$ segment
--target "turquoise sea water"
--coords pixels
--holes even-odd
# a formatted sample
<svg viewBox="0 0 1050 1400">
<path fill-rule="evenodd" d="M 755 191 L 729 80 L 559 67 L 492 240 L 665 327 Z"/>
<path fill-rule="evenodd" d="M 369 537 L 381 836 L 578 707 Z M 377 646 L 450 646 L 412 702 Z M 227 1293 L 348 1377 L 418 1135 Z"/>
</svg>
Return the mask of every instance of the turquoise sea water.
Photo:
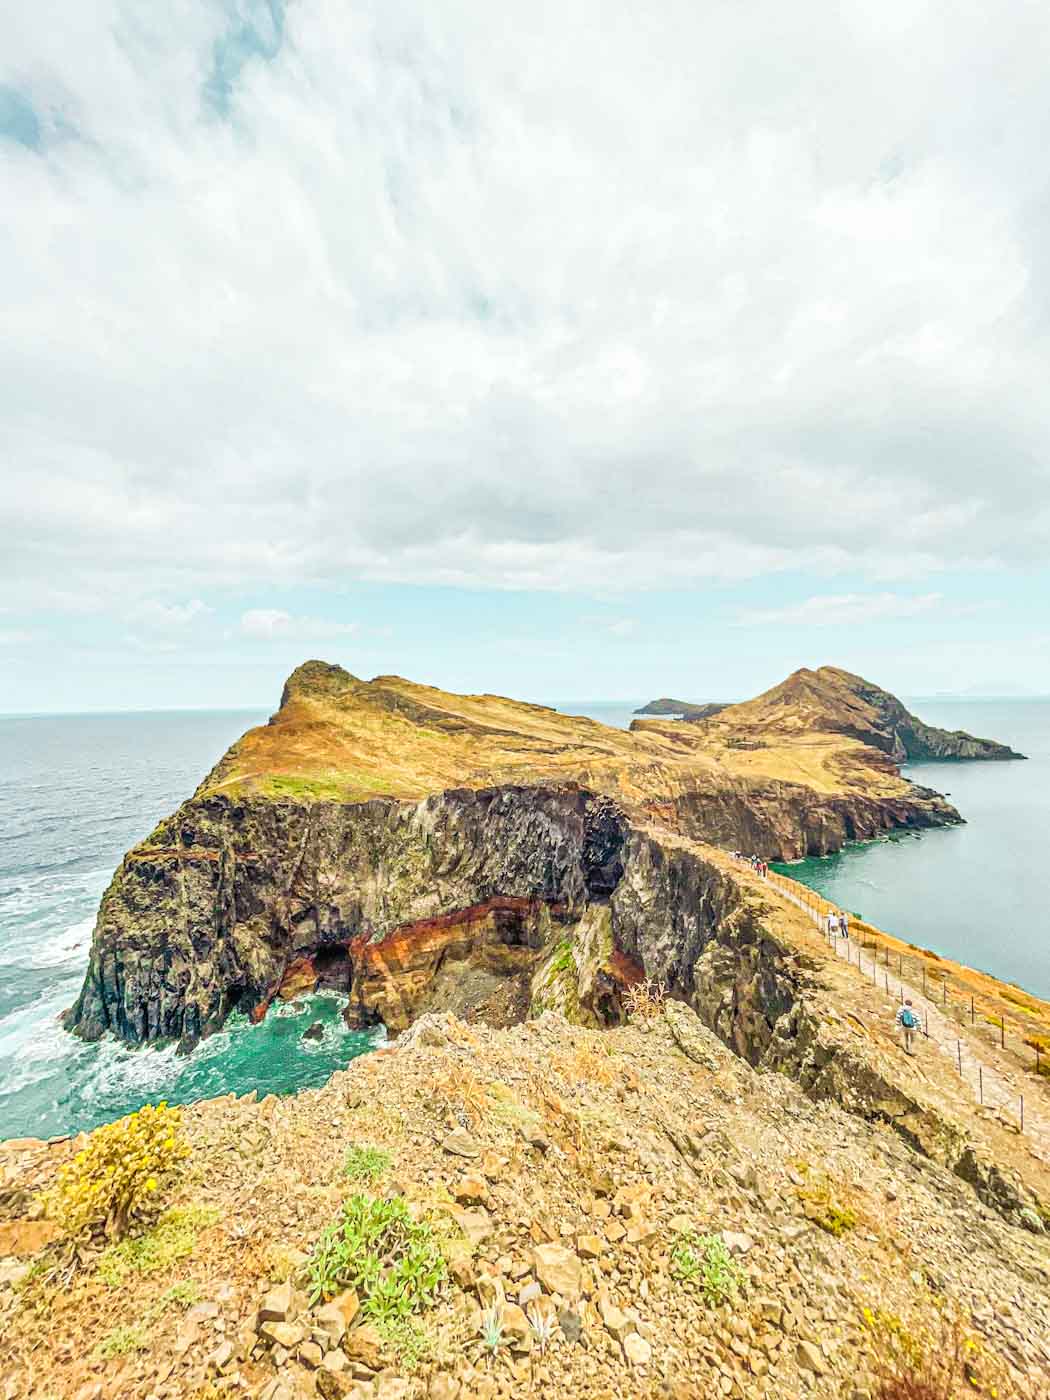
<svg viewBox="0 0 1050 1400">
<path fill-rule="evenodd" d="M 170 1047 L 131 1049 L 111 1040 L 87 1046 L 61 1030 L 57 1016 L 75 1000 L 82 979 L 99 898 L 124 853 L 185 798 L 230 743 L 266 712 L 240 711 L 0 718 L 0 1136 L 45 1135 L 93 1126 L 161 1097 L 180 1103 L 229 1091 L 287 1092 L 324 1082 L 332 1072 L 376 1043 L 376 1034 L 347 1031 L 336 996 L 313 997 L 278 1007 L 257 1027 L 238 1016 L 186 1058 Z M 1050 815 L 1050 701 L 916 705 L 925 719 L 1007 741 L 1034 756 L 1028 764 L 922 765 L 909 770 L 915 780 L 950 792 L 970 825 L 851 848 L 838 857 L 791 866 L 789 871 L 895 933 L 1050 994 L 1050 939 L 1042 874 Z M 629 725 L 633 707 L 624 703 L 576 702 L 558 708 L 620 726 Z M 321 1041 L 303 1041 L 302 1032 L 317 1020 L 324 1026 Z"/>
<path fill-rule="evenodd" d="M 1028 756 L 1028 762 L 928 763 L 908 765 L 903 773 L 915 782 L 947 793 L 967 822 L 962 826 L 913 834 L 896 834 L 872 843 L 852 845 L 836 855 L 778 867 L 836 903 L 900 937 L 1050 997 L 1050 707 L 1050 700 L 907 702 L 926 722 L 1003 741 Z"/>
<path fill-rule="evenodd" d="M 84 973 L 98 901 L 122 855 L 186 797 L 231 742 L 266 713 L 252 712 L 163 712 L 115 715 L 0 717 L 0 1136 L 47 1135 L 90 1127 L 160 1098 L 181 1103 L 230 1091 L 284 1092 L 325 1082 L 335 1069 L 376 1043 L 375 1032 L 348 1032 L 339 1017 L 340 999 L 323 995 L 276 1007 L 258 1027 L 237 1015 L 188 1057 L 176 1056 L 174 1047 L 130 1049 L 111 1039 L 88 1046 L 62 1030 L 57 1016 L 76 999 Z M 323 1038 L 304 1042 L 301 1032 L 320 1020 Z"/>
</svg>

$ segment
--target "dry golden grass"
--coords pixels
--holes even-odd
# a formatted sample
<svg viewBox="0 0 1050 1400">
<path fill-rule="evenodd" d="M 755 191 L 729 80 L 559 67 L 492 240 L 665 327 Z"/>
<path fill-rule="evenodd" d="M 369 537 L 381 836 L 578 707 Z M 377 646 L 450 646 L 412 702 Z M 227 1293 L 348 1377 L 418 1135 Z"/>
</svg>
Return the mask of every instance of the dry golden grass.
<svg viewBox="0 0 1050 1400">
<path fill-rule="evenodd" d="M 906 795 L 907 785 L 854 739 L 821 731 L 808 711 L 779 706 L 767 714 L 754 703 L 732 707 L 705 724 L 646 721 L 629 732 L 498 695 L 457 695 L 390 675 L 363 682 L 336 667 L 307 662 L 290 680 L 282 707 L 268 724 L 246 732 L 199 788 L 234 795 L 255 793 L 277 799 L 359 801 L 378 795 L 412 799 L 459 785 L 476 788 L 503 783 L 570 782 L 607 792 L 631 803 L 660 801 L 695 787 L 720 787 L 736 780 L 797 782 L 825 795 L 862 791 L 875 795 Z"/>
</svg>

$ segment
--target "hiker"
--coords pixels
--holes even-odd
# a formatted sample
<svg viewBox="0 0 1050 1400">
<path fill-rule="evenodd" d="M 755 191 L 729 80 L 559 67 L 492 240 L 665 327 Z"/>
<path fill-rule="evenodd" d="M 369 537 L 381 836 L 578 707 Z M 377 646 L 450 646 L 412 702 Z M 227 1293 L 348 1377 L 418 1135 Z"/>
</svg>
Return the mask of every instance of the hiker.
<svg viewBox="0 0 1050 1400">
<path fill-rule="evenodd" d="M 911 1000 L 907 999 L 901 1007 L 896 1016 L 896 1023 L 901 1029 L 903 1033 L 904 1049 L 907 1054 L 913 1054 L 912 1045 L 913 1038 L 920 1025 L 920 1020 L 912 1006 Z"/>
<path fill-rule="evenodd" d="M 831 909 L 826 916 L 826 925 L 828 934 L 830 939 L 834 939 L 837 935 L 839 930 L 839 922 L 837 913 Z"/>
<path fill-rule="evenodd" d="M 839 915 L 839 930 L 842 937 L 848 939 L 849 937 L 849 926 L 847 914 L 844 912 Z"/>
</svg>

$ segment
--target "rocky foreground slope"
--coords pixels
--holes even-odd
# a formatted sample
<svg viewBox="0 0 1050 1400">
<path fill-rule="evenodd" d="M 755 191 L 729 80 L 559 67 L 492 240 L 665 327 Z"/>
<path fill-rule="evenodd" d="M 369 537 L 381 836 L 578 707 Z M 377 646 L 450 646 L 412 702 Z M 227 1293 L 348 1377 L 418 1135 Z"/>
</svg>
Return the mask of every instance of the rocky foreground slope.
<svg viewBox="0 0 1050 1400">
<path fill-rule="evenodd" d="M 359 1058 L 322 1088 L 284 1099 L 221 1098 L 184 1111 L 190 1153 L 182 1179 L 166 1195 L 161 1223 L 124 1251 L 82 1246 L 75 1265 L 33 1201 L 82 1142 L 0 1144 L 0 1242 L 0 1387 L 5 1400 L 216 1400 L 221 1394 L 271 1400 L 492 1400 L 543 1394 L 551 1400 L 624 1400 L 628 1397 L 898 1400 L 903 1396 L 1046 1397 L 1050 1363 L 1050 1236 L 1012 1227 L 937 1158 L 918 1153 L 882 1119 L 866 1120 L 732 1054 L 684 1003 L 641 1004 L 627 1025 L 602 1032 L 572 1025 L 554 1011 L 507 1030 L 466 1025 L 447 1014 L 423 1017 L 391 1050 Z M 432 1305 L 393 1319 L 370 1303 L 372 1283 L 309 1305 L 310 1254 L 351 1194 L 409 1210 L 440 1246 L 442 1278 Z M 861 1034 L 840 1019 L 832 1030 L 876 1066 L 890 1042 Z M 914 1079 L 934 1101 L 943 1069 L 928 1054 Z"/>
<path fill-rule="evenodd" d="M 894 756 L 901 730 L 876 726 L 869 685 L 841 672 L 796 673 L 783 687 L 696 725 L 637 720 L 629 732 L 496 696 L 456 696 L 388 676 L 364 683 L 336 666 L 309 661 L 290 677 L 274 718 L 236 743 L 189 800 L 126 857 L 102 900 L 85 984 L 68 1023 L 88 1040 L 110 1031 L 129 1041 L 179 1040 L 185 1048 L 219 1027 L 235 1007 L 260 1018 L 274 998 L 320 986 L 344 991 L 353 1020 L 401 1029 L 423 1010 L 505 1000 L 526 1011 L 558 973 L 566 949 L 582 948 L 593 971 L 575 993 L 583 1019 L 615 1021 L 630 982 L 655 975 L 674 993 L 698 1005 L 697 969 L 732 928 L 739 897 L 733 880 L 690 842 L 742 849 L 772 858 L 824 852 L 893 827 L 933 826 L 960 820 L 942 796 L 901 779 Z M 775 978 L 767 978 L 764 1015 L 771 1024 L 782 1014 Z"/>
</svg>

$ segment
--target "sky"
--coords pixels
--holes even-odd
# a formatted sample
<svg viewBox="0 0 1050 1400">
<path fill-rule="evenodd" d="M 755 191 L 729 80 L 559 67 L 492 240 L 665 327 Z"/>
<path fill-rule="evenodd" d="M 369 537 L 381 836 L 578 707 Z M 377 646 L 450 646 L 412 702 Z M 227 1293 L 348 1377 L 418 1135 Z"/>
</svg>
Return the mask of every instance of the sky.
<svg viewBox="0 0 1050 1400">
<path fill-rule="evenodd" d="M 41 0 L 8 9 L 0 55 L 0 711 L 275 704 L 284 675 L 309 655 L 337 661 L 361 677 L 395 672 L 452 689 L 498 691 L 535 700 L 737 697 L 759 692 L 801 665 L 840 664 L 900 693 L 1050 693 L 1050 165 L 1050 13 L 1045 4 L 844 0 L 664 0 L 661 4 L 359 0 L 97 0 L 81 7 Z"/>
</svg>

